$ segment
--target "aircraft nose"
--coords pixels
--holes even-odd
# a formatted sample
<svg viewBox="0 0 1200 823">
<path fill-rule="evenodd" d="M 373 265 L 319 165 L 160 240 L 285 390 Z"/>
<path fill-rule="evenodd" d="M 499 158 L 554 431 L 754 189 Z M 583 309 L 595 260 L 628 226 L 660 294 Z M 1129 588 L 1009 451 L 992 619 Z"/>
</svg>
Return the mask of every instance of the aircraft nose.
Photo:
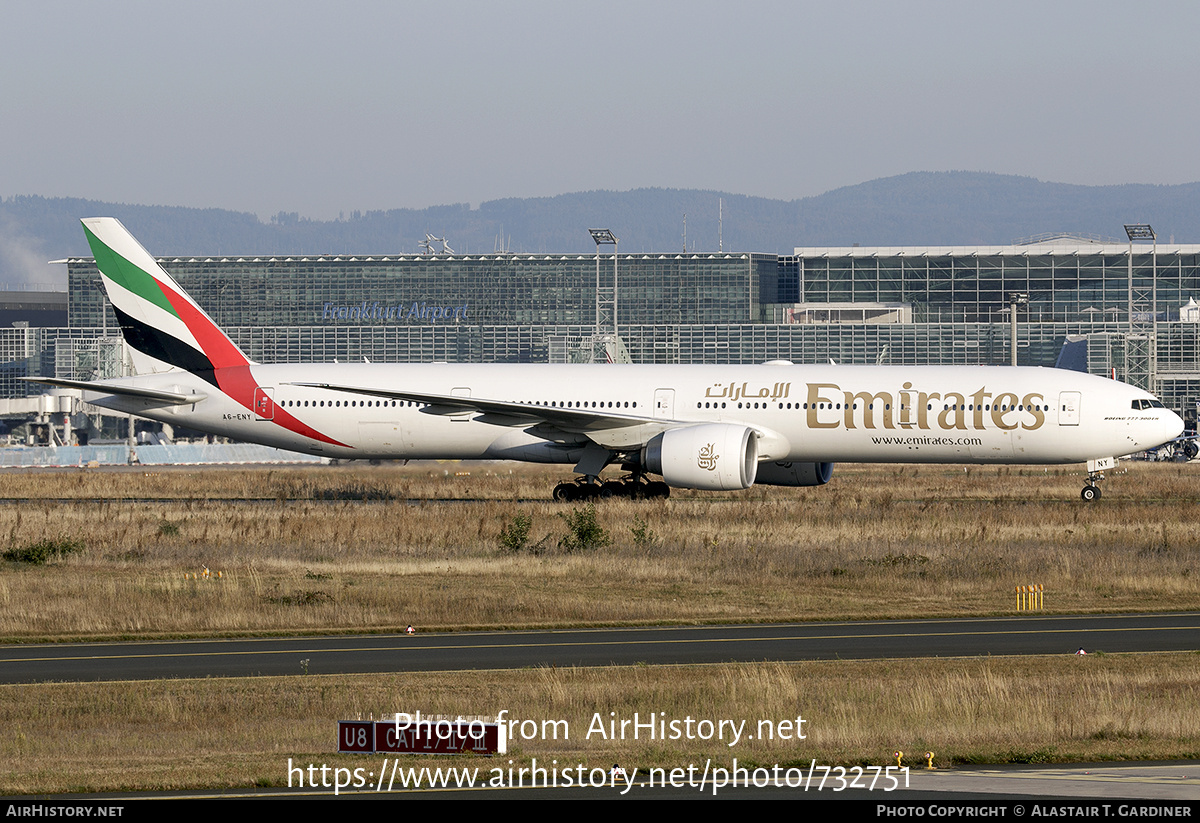
<svg viewBox="0 0 1200 823">
<path fill-rule="evenodd" d="M 1184 420 L 1177 414 L 1165 409 L 1160 418 L 1160 422 L 1162 430 L 1162 442 L 1167 442 L 1175 439 L 1183 433 L 1184 429 Z"/>
</svg>

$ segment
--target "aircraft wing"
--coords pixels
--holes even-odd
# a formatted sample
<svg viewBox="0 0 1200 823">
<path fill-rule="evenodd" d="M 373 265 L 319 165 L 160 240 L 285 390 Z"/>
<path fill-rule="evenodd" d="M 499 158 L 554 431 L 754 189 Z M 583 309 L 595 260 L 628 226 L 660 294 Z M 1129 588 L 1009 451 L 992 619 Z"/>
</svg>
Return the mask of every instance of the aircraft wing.
<svg viewBox="0 0 1200 823">
<path fill-rule="evenodd" d="M 321 383 L 292 382 L 291 385 L 428 404 L 427 413 L 450 414 L 473 412 L 483 414 L 492 422 L 518 425 L 531 424 L 529 431 L 552 440 L 555 432 L 583 435 L 601 447 L 614 450 L 642 447 L 659 433 L 678 427 L 695 425 L 694 421 L 661 418 L 627 413 L 613 409 L 559 407 L 465 396 L 455 396 L 389 389 Z M 771 460 L 789 452 L 788 440 L 775 431 L 758 425 L 750 427 L 758 434 L 759 460 Z"/>
<path fill-rule="evenodd" d="M 160 401 L 180 405 L 196 403 L 207 398 L 207 394 L 194 392 L 186 394 L 178 392 L 134 386 L 106 381 L 84 381 L 43 377 L 25 377 L 20 379 L 31 382 L 62 388 L 70 388 L 100 393 Z"/>
<path fill-rule="evenodd" d="M 623 428 L 659 423 L 663 429 L 679 425 L 685 421 L 659 419 L 643 415 L 629 414 L 612 409 L 572 408 L 531 404 L 466 396 L 455 396 L 371 387 L 351 386 L 323 383 L 291 382 L 292 385 L 427 404 L 436 413 L 451 414 L 471 411 L 489 415 L 500 415 L 522 421 L 549 423 L 565 431 L 578 432 Z"/>
</svg>

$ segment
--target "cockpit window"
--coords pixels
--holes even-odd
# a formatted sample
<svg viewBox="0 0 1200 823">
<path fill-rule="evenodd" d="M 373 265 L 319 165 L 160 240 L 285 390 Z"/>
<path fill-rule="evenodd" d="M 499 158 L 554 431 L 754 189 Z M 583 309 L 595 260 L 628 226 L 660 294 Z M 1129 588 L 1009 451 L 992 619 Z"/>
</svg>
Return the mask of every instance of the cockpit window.
<svg viewBox="0 0 1200 823">
<path fill-rule="evenodd" d="M 1157 399 L 1134 399 L 1131 404 L 1131 408 L 1134 410 L 1144 410 L 1154 408 L 1166 408 L 1161 401 Z"/>
</svg>

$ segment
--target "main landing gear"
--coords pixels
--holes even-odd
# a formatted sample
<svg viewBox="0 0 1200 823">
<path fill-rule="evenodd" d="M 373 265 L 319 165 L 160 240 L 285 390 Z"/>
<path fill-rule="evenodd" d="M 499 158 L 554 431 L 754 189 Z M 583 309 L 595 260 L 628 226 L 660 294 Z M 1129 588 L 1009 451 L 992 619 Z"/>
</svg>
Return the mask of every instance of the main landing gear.
<svg viewBox="0 0 1200 823">
<path fill-rule="evenodd" d="M 553 495 L 554 501 L 565 502 L 584 500 L 620 498 L 635 499 L 669 498 L 670 489 L 664 481 L 647 481 L 643 475 L 630 475 L 620 480 L 612 480 L 601 482 L 594 476 L 585 476 L 577 478 L 571 482 L 562 482 L 554 487 Z"/>
</svg>

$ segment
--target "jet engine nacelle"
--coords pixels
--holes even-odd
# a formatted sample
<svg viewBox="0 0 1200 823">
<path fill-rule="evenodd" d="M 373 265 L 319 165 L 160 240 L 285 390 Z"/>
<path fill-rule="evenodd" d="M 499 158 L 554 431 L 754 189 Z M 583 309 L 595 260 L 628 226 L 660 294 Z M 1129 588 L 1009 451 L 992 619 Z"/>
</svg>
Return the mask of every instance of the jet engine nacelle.
<svg viewBox="0 0 1200 823">
<path fill-rule="evenodd" d="M 804 486 L 819 486 L 827 483 L 831 479 L 834 463 L 772 462 L 761 464 L 758 468 L 756 483 L 766 485 L 797 487 Z"/>
<path fill-rule="evenodd" d="M 749 488 L 754 483 L 758 467 L 757 439 L 752 429 L 746 426 L 713 423 L 672 429 L 654 437 L 642 450 L 642 463 L 648 472 L 661 475 L 669 487 L 709 490 L 732 490 Z"/>
</svg>

